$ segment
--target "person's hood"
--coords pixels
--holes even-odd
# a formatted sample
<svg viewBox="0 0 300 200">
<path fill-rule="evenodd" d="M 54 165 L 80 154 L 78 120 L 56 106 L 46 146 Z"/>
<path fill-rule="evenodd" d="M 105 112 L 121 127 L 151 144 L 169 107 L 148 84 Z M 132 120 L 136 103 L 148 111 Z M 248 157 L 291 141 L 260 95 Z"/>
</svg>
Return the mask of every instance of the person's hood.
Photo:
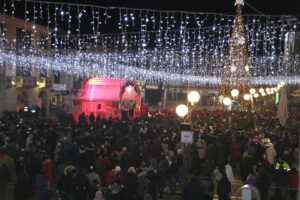
<svg viewBox="0 0 300 200">
<path fill-rule="evenodd" d="M 138 178 L 143 176 L 147 176 L 147 172 L 145 171 L 140 172 L 137 176 Z"/>
<path fill-rule="evenodd" d="M 64 175 L 66 175 L 72 171 L 76 169 L 75 166 L 71 165 L 67 166 L 64 168 Z"/>
<path fill-rule="evenodd" d="M 49 159 L 45 159 L 47 160 L 43 161 L 42 165 L 45 164 L 49 162 L 51 162 L 51 160 Z"/>
</svg>

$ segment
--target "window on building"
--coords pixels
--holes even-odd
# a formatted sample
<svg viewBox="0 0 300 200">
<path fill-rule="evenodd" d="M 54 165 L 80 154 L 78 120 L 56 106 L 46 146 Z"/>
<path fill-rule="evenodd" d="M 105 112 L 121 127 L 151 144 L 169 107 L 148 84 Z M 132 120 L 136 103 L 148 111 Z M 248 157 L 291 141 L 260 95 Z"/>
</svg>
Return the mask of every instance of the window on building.
<svg viewBox="0 0 300 200">
<path fill-rule="evenodd" d="M 42 77 L 47 77 L 47 70 L 42 68 L 42 69 L 39 70 L 39 76 Z"/>
<path fill-rule="evenodd" d="M 17 28 L 16 33 L 16 49 L 18 50 L 22 49 L 27 50 L 31 48 L 31 32 L 23 29 Z"/>
<path fill-rule="evenodd" d="M 16 76 L 31 77 L 31 67 L 27 68 L 29 67 L 19 66 L 21 65 L 16 65 Z"/>
<path fill-rule="evenodd" d="M 40 37 L 40 49 L 48 49 L 48 37 L 44 35 L 41 34 Z"/>
<path fill-rule="evenodd" d="M 145 97 L 146 103 L 148 103 L 150 105 L 158 105 L 158 102 L 160 102 L 162 98 L 162 90 L 160 89 L 146 89 L 145 92 Z"/>
<path fill-rule="evenodd" d="M 177 100 L 182 101 L 186 101 L 187 99 L 187 94 L 188 96 L 187 92 L 183 91 L 181 91 L 178 93 Z"/>
<path fill-rule="evenodd" d="M 207 95 L 203 95 L 202 97 L 201 95 L 201 105 L 204 106 L 213 106 L 214 104 L 214 96 Z"/>
<path fill-rule="evenodd" d="M 54 74 L 54 82 L 55 84 L 59 84 L 60 82 L 60 72 L 59 71 L 55 71 Z"/>
</svg>

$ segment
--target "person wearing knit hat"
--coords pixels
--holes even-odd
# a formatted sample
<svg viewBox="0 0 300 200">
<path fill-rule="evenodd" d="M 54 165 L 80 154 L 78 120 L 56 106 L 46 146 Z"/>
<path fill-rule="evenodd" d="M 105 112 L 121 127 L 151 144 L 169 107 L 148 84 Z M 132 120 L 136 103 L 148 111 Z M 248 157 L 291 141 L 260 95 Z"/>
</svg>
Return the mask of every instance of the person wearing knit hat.
<svg viewBox="0 0 300 200">
<path fill-rule="evenodd" d="M 115 169 L 117 173 L 121 171 L 121 167 L 120 166 L 116 166 Z"/>
</svg>

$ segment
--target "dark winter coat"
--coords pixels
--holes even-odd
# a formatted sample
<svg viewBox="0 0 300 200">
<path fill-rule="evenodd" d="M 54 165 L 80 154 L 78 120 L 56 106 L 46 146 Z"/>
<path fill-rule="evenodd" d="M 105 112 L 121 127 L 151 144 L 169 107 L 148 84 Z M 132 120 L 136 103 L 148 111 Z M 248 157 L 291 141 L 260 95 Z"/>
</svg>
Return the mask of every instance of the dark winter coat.
<svg viewBox="0 0 300 200">
<path fill-rule="evenodd" d="M 182 195 L 182 200 L 197 200 L 201 199 L 202 195 L 203 195 L 202 193 L 201 186 L 198 184 L 194 182 L 190 182 L 183 190 Z"/>
<path fill-rule="evenodd" d="M 52 190 L 48 187 L 48 183 L 43 178 L 41 175 L 38 175 L 36 179 L 36 185 L 35 196 L 37 200 L 50 200 L 52 196 Z"/>
<path fill-rule="evenodd" d="M 219 181 L 218 182 L 217 194 L 218 194 L 220 200 L 227 200 L 230 192 L 231 192 L 231 184 L 227 178 L 226 174 L 223 173 L 222 176 L 221 180 Z"/>
<path fill-rule="evenodd" d="M 127 174 L 124 180 L 125 194 L 125 199 L 130 199 L 134 200 L 135 195 L 137 186 L 137 178 L 135 174 L 131 172 Z"/>
</svg>

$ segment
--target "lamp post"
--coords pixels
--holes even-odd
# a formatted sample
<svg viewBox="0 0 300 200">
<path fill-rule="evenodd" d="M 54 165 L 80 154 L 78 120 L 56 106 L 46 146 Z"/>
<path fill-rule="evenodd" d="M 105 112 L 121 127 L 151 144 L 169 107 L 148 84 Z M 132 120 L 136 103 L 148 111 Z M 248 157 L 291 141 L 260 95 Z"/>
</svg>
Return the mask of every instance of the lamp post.
<svg viewBox="0 0 300 200">
<path fill-rule="evenodd" d="M 181 137 L 183 137 L 183 131 L 187 131 L 191 135 L 194 133 L 190 131 L 190 127 L 192 122 L 191 118 L 192 108 L 190 110 L 188 101 L 189 102 L 190 102 L 191 106 L 193 106 L 200 101 L 200 94 L 196 91 L 192 91 L 188 93 L 187 100 L 188 100 L 187 105 L 183 105 L 183 104 L 177 106 L 176 109 L 176 113 L 180 118 L 184 118 L 187 114 L 188 116 L 188 123 L 187 123 L 189 128 L 186 129 L 182 128 Z M 188 143 L 181 141 L 184 143 L 183 154 L 183 164 L 184 166 L 183 183 L 182 185 L 183 187 L 188 184 L 188 182 L 190 175 L 190 143 Z"/>
</svg>

